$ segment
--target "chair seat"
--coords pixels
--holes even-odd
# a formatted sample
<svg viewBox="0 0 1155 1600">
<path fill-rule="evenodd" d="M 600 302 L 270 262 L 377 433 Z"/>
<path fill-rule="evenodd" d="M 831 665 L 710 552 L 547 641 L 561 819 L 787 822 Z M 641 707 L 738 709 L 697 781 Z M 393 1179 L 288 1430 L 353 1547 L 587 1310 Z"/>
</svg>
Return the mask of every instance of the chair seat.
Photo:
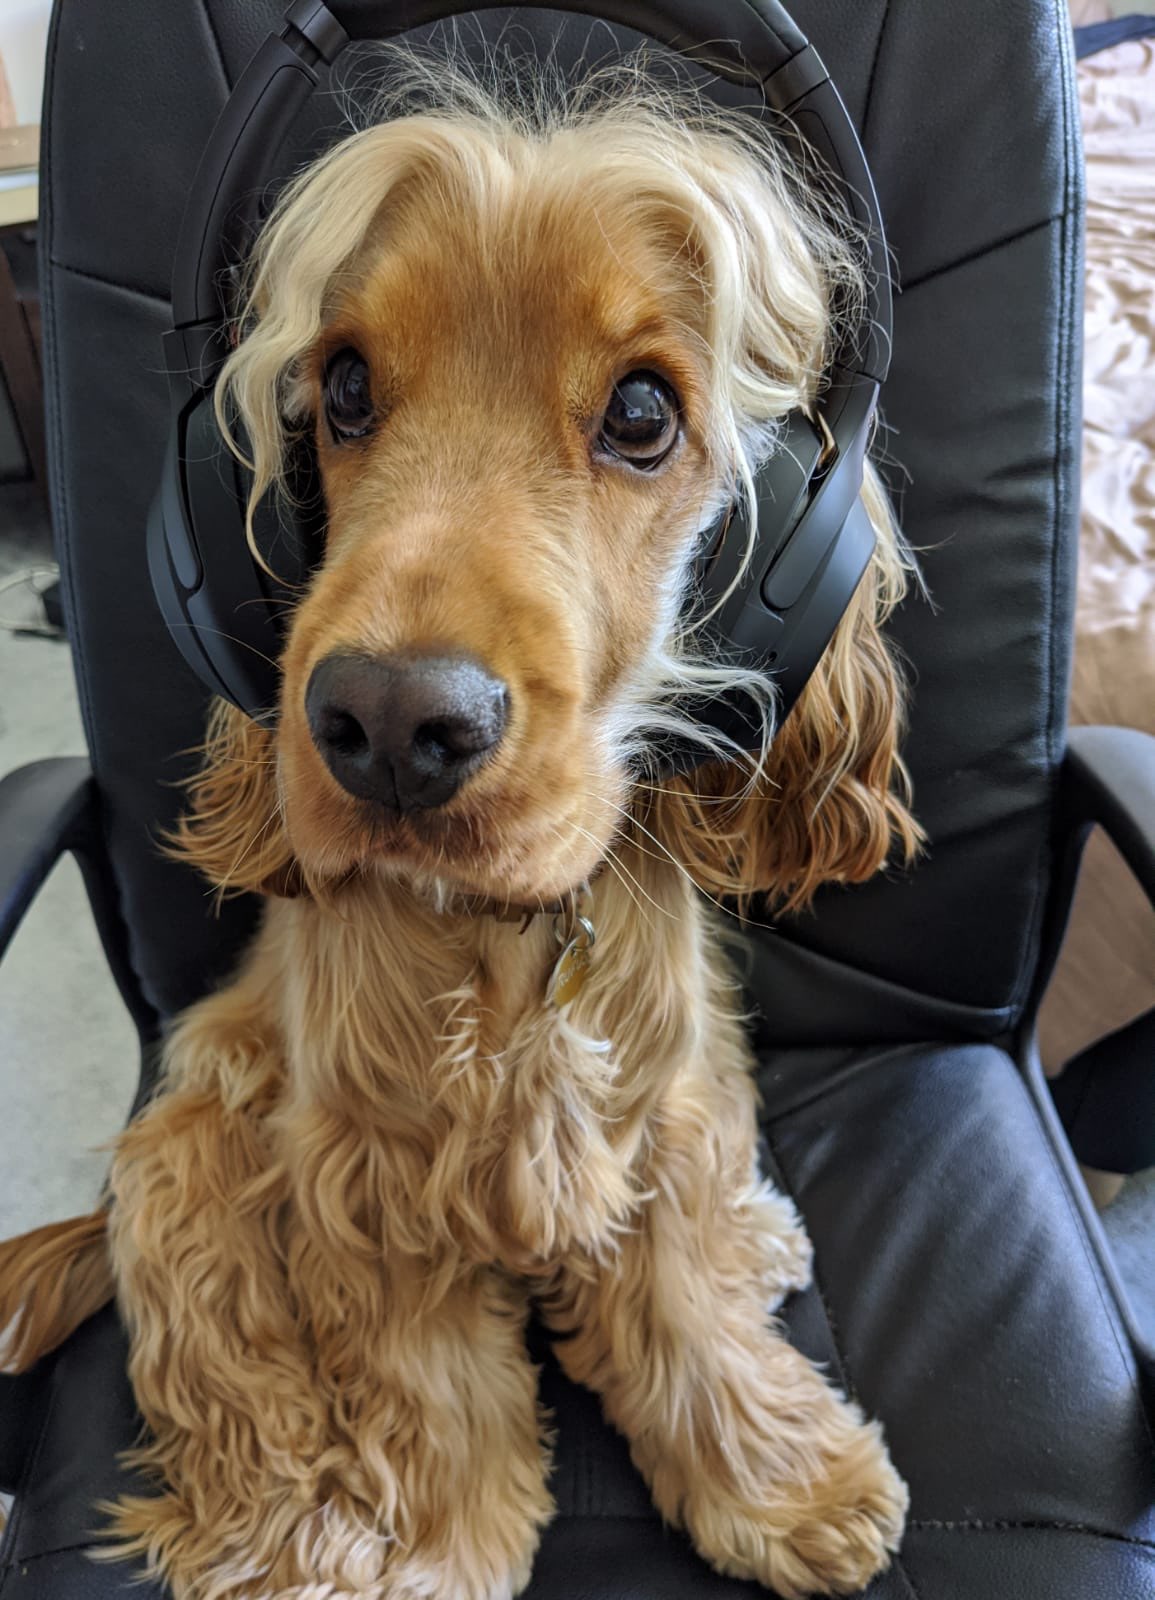
<svg viewBox="0 0 1155 1600">
<path fill-rule="evenodd" d="M 1010 1058 L 994 1046 L 941 1045 L 889 1049 L 767 1053 L 760 1068 L 768 1165 L 799 1204 L 816 1247 L 817 1282 L 785 1308 L 789 1334 L 884 1422 L 893 1457 L 912 1487 L 911 1523 L 900 1559 L 868 1592 L 874 1600 L 1147 1600 L 1155 1596 L 1155 1454 L 1137 1366 L 1086 1218 L 1043 1115 Z M 0 1600 L 161 1600 L 126 1567 L 95 1566 L 84 1553 L 100 1517 L 92 1508 L 122 1483 L 115 1456 L 132 1442 L 137 1425 L 125 1373 L 124 1335 L 111 1308 L 82 1327 L 43 1373 L 39 1430 L 0 1556 Z M 532 1600 L 749 1600 L 763 1590 L 716 1576 L 654 1514 L 622 1441 L 602 1422 L 594 1397 L 570 1385 L 546 1358 L 542 1394 L 556 1414 L 559 1438 L 554 1487 L 560 1514 L 546 1535 L 528 1594 Z"/>
</svg>

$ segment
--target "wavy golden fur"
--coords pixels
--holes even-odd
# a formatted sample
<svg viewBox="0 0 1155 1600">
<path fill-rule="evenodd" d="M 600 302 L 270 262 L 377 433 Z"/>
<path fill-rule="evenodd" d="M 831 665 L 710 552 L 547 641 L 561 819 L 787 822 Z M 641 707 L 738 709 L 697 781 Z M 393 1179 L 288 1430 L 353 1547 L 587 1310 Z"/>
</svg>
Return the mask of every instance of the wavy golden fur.
<svg viewBox="0 0 1155 1600">
<path fill-rule="evenodd" d="M 10 1365 L 28 1366 L 114 1290 L 131 1338 L 131 1379 L 149 1434 L 134 1458 L 156 1488 L 112 1509 L 116 1551 L 143 1552 L 181 1600 L 503 1600 L 523 1587 L 550 1511 L 548 1431 L 522 1338 L 531 1303 L 556 1333 L 562 1367 L 598 1392 L 662 1510 L 722 1572 L 757 1578 L 784 1596 L 857 1591 L 899 1541 L 907 1497 L 878 1433 L 777 1331 L 769 1314 L 808 1275 L 810 1250 L 794 1210 L 756 1172 L 756 1103 L 737 995 L 706 893 L 802 908 L 823 881 L 858 882 L 917 846 L 899 753 L 902 687 L 880 626 L 901 595 L 907 563 L 874 476 L 866 494 L 878 555 L 811 684 L 773 739 L 773 687 L 744 676 L 768 723 L 761 761 L 718 760 L 676 784 L 638 780 L 648 741 L 679 726 L 683 693 L 732 680 L 679 619 L 697 538 L 754 473 L 788 410 L 812 403 L 838 318 L 860 293 L 853 242 L 810 201 L 781 154 L 733 120 L 633 94 L 586 99 L 532 120 L 468 92 L 351 136 L 292 184 L 258 243 L 242 337 L 222 377 L 221 398 L 243 417 L 259 494 L 279 481 L 288 441 L 302 430 L 315 439 L 329 515 L 326 558 L 292 614 L 275 732 L 218 705 L 175 848 L 219 890 L 267 895 L 264 925 L 233 982 L 183 1015 L 170 1035 L 162 1089 L 118 1141 L 106 1212 L 0 1247 L 0 1315 Z M 510 687 L 510 720 L 499 748 L 443 807 L 400 815 L 355 799 L 335 782 L 309 735 L 304 686 L 326 655 L 451 648 L 470 653 Z M 659 469 L 642 473 L 598 453 L 597 430 L 614 382 L 636 368 L 660 371 L 680 396 L 679 440 Z M 596 876 L 589 897 L 598 938 L 586 987 L 560 1009 L 546 993 L 558 949 L 548 914 L 519 927 L 478 911 L 470 896 L 548 903 Z M 366 438 L 339 444 L 324 421 L 324 364 L 342 346 L 360 350 L 370 369 L 377 424 Z"/>
</svg>

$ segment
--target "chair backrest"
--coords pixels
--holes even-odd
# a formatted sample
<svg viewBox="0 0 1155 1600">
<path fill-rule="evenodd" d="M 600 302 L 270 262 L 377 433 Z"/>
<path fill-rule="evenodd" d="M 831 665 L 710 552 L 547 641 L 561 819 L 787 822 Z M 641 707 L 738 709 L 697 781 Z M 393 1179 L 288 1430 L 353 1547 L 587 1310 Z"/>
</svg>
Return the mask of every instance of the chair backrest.
<svg viewBox="0 0 1155 1600">
<path fill-rule="evenodd" d="M 909 601 L 894 625 L 917 687 L 907 751 L 930 852 L 912 873 L 822 895 L 818 908 L 755 943 L 759 993 L 774 1035 L 789 1041 L 995 1035 L 1018 1018 L 1035 970 L 1048 875 L 1051 791 L 1064 740 L 1075 544 L 1081 287 L 1081 168 L 1065 0 L 917 0 L 796 0 L 795 13 L 829 64 L 864 138 L 887 220 L 899 278 L 893 371 L 884 396 L 888 474 L 934 601 Z M 237 903 L 217 922 L 202 883 L 160 855 L 156 835 L 180 803 L 174 787 L 201 735 L 205 701 L 165 634 L 149 590 L 143 532 L 168 416 L 158 354 L 174 243 L 192 171 L 226 91 L 281 8 L 277 0 L 125 0 L 94 14 L 90 0 L 56 0 L 44 121 L 42 257 L 52 485 L 57 535 L 84 714 L 134 966 L 146 996 L 163 1016 L 189 1003 L 230 964 L 255 912 Z M 339 114 L 332 99 L 296 135 L 301 153 L 331 137 Z M 521 37 L 547 46 L 559 18 L 536 11 Z M 491 36 L 509 20 L 500 10 L 484 18 Z"/>
</svg>

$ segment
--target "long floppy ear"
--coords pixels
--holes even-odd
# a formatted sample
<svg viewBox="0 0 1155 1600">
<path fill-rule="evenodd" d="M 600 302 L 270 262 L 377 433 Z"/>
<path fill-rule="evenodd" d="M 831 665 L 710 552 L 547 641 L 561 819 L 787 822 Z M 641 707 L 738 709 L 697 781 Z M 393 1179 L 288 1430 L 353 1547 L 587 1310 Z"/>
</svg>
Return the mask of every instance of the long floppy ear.
<svg viewBox="0 0 1155 1600">
<path fill-rule="evenodd" d="M 909 863 L 924 837 L 909 809 L 910 783 L 899 752 L 906 689 L 881 627 L 904 591 L 909 570 L 884 490 L 870 467 L 862 496 L 879 538 L 875 557 L 816 671 L 772 745 L 756 784 L 739 764 L 712 764 L 669 785 L 655 804 L 657 836 L 708 893 L 742 902 L 763 894 L 780 910 L 805 907 L 823 882 L 859 883 L 879 871 L 891 857 Z"/>
<path fill-rule="evenodd" d="M 215 701 L 211 711 L 200 770 L 189 784 L 190 807 L 166 838 L 169 853 L 195 866 L 218 890 L 218 899 L 251 892 L 288 898 L 307 892 L 304 880 L 287 838 L 278 786 L 275 736 L 225 701 Z"/>
</svg>

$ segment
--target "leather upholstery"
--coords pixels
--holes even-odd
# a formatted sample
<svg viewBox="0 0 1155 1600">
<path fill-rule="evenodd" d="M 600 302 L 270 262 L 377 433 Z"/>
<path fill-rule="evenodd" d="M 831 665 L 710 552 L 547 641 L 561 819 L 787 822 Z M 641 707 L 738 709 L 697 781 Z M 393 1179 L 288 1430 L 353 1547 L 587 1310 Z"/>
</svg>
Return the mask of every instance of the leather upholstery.
<svg viewBox="0 0 1155 1600">
<path fill-rule="evenodd" d="M 918 687 L 908 751 L 931 852 L 912 875 L 825 895 L 817 912 L 752 941 L 768 1161 L 798 1201 L 817 1249 L 818 1285 L 786 1308 L 790 1334 L 883 1418 L 898 1465 L 913 1486 L 912 1524 L 899 1563 L 870 1590 L 874 1600 L 1151 1600 L 1155 1593 L 1155 1459 L 1135 1355 L 1116 1307 L 1099 1228 L 1081 1205 L 1069 1157 L 1040 1086 L 1006 1050 L 1032 990 L 1048 886 L 1052 790 L 1061 749 L 1070 635 L 1077 435 L 1080 181 L 1063 0 L 799 0 L 794 11 L 833 70 L 871 158 L 905 290 L 896 305 L 894 365 L 885 398 L 892 480 L 936 603 L 909 602 L 896 627 Z M 238 904 L 214 927 L 200 884 L 156 854 L 154 832 L 178 804 L 167 784 L 200 731 L 201 695 L 164 635 L 149 596 L 142 534 L 167 419 L 156 348 L 181 201 L 214 111 L 279 7 L 275 0 L 120 0 L 95 23 L 87 0 L 58 0 L 49 72 L 44 179 L 45 311 L 54 501 L 85 715 L 133 965 L 148 999 L 167 1015 L 204 990 L 251 925 L 252 907 Z M 1 1600 L 93 1600 L 150 1590 L 84 1558 L 96 1501 L 117 1488 L 115 1454 L 135 1432 L 120 1329 L 109 1311 L 84 1326 L 29 1387 L 47 1393 L 0 1561 Z M 655 1519 L 621 1442 L 601 1423 L 595 1402 L 546 1365 L 542 1387 L 559 1420 L 558 1520 L 547 1534 L 529 1593 L 533 1600 L 720 1600 L 762 1592 L 712 1575 Z M 303 154 L 338 120 L 326 101 L 299 132 Z M 539 15 L 522 37 L 550 38 L 550 18 Z M 588 35 L 574 23 L 565 32 L 575 50 Z"/>
</svg>

